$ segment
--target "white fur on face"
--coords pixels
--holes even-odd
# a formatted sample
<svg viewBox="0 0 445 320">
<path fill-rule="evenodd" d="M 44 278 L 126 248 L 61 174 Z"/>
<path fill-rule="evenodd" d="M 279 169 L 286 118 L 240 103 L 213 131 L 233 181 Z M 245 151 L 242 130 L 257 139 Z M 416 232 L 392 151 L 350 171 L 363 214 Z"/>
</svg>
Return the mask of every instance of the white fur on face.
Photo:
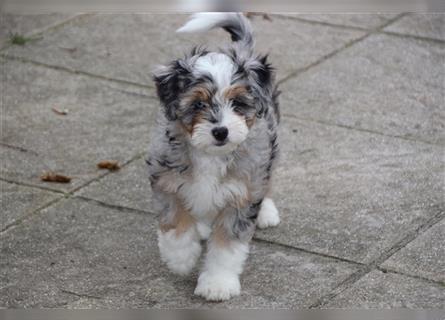
<svg viewBox="0 0 445 320">
<path fill-rule="evenodd" d="M 220 100 L 221 114 L 221 122 L 214 124 L 207 122 L 203 122 L 195 125 L 191 140 L 191 144 L 195 147 L 208 153 L 214 155 L 222 155 L 233 151 L 247 138 L 248 128 L 244 118 L 233 111 L 228 102 L 223 102 L 222 96 L 222 92 L 231 85 L 232 78 L 235 71 L 236 67 L 232 60 L 226 55 L 221 53 L 210 53 L 199 58 L 194 65 L 195 73 L 200 74 L 209 74 L 217 87 L 216 97 Z M 227 144 L 218 147 L 214 138 L 211 132 L 214 127 L 227 127 L 228 131 Z"/>
<path fill-rule="evenodd" d="M 191 140 L 190 141 L 191 145 L 200 150 L 207 151 L 208 148 L 214 145 L 215 141 L 211 133 L 211 131 L 215 126 L 215 125 L 209 122 L 205 121 L 194 126 L 193 132 L 191 136 Z"/>
<path fill-rule="evenodd" d="M 236 69 L 234 62 L 226 55 L 221 53 L 212 52 L 197 59 L 194 66 L 195 72 L 205 74 L 210 74 L 213 80 L 219 89 L 225 88 L 230 86 L 233 75 Z"/>
<path fill-rule="evenodd" d="M 247 137 L 249 130 L 244 117 L 236 114 L 230 107 L 226 106 L 221 109 L 222 119 L 219 123 L 215 124 L 206 121 L 195 125 L 191 140 L 191 144 L 195 147 L 206 152 L 206 153 L 214 155 L 222 155 L 234 151 Z M 228 135 L 226 145 L 216 145 L 216 141 L 211 132 L 214 127 L 226 127 L 228 130 Z"/>
<path fill-rule="evenodd" d="M 242 272 L 243 266 L 249 251 L 248 245 L 240 242 L 232 242 L 229 248 L 222 248 L 210 243 L 205 262 L 204 269 L 198 279 L 198 283 L 194 293 L 207 299 L 207 300 L 216 301 L 226 300 L 232 297 L 240 294 L 240 287 L 239 276 Z"/>
<path fill-rule="evenodd" d="M 248 132 L 248 128 L 245 119 L 241 116 L 235 113 L 232 109 L 228 107 L 224 107 L 222 110 L 222 120 L 219 126 L 225 126 L 228 130 L 228 142 L 237 146 L 244 141 L 247 137 Z"/>
</svg>

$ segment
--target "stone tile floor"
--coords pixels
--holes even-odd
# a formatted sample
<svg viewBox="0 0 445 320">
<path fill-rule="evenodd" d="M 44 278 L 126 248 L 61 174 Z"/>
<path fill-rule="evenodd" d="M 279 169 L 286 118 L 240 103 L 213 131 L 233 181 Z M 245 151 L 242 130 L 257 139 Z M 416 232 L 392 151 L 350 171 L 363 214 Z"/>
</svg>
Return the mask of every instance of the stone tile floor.
<svg viewBox="0 0 445 320">
<path fill-rule="evenodd" d="M 281 162 L 276 172 L 274 194 L 282 216 L 282 224 L 276 228 L 257 232 L 242 280 L 243 295 L 223 303 L 208 303 L 192 295 L 198 272 L 184 278 L 171 275 L 160 262 L 155 238 L 156 215 L 151 208 L 150 191 L 143 160 L 149 140 L 149 133 L 157 106 L 149 71 L 157 64 L 166 63 L 195 44 L 204 43 L 214 46 L 229 38 L 219 30 L 205 35 L 178 35 L 173 32 L 188 18 L 184 15 L 108 14 L 52 15 L 2 15 L 0 20 L 1 124 L 0 308 L 49 307 L 72 308 L 106 307 L 299 308 L 392 308 L 445 308 L 445 56 L 444 15 L 420 14 L 301 15 L 273 14 L 271 22 L 254 16 L 258 50 L 270 53 L 282 90 Z M 74 178 L 70 184 L 45 183 L 39 180 L 41 172 L 54 169 Z M 105 159 L 117 159 L 124 167 L 113 173 L 97 169 L 96 163 Z M 9 33 L 17 33 L 33 39 L 20 46 L 8 43 Z M 69 110 L 65 116 L 54 113 L 52 108 Z"/>
</svg>

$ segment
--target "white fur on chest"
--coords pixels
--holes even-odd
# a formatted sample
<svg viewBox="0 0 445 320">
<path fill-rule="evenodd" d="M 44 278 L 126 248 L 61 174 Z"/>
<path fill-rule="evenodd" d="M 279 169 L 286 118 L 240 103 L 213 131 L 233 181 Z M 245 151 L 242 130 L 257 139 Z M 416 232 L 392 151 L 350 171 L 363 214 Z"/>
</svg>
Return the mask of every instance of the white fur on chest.
<svg viewBox="0 0 445 320">
<path fill-rule="evenodd" d="M 195 218 L 212 218 L 231 201 L 235 201 L 240 198 L 245 198 L 247 194 L 247 187 L 242 181 L 232 178 L 227 178 L 227 169 L 228 163 L 219 157 L 211 156 L 201 154 L 192 159 L 193 164 L 192 177 L 181 187 L 180 192 L 185 202 L 185 204 Z"/>
</svg>

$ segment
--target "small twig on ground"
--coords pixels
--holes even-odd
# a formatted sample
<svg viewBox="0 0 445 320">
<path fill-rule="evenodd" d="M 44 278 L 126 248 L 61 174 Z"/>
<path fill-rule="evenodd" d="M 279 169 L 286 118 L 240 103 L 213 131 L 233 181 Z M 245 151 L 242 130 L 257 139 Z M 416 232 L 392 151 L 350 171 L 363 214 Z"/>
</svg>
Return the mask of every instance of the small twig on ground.
<svg viewBox="0 0 445 320">
<path fill-rule="evenodd" d="M 12 145 L 2 142 L 0 142 L 0 145 L 5 147 L 9 148 L 23 152 L 28 152 L 38 156 L 38 153 L 32 150 L 27 149 L 23 147 Z"/>
<path fill-rule="evenodd" d="M 61 49 L 66 51 L 71 54 L 75 53 L 77 51 L 77 47 L 58 47 Z"/>
<path fill-rule="evenodd" d="M 58 109 L 54 107 L 53 106 L 52 111 L 55 113 L 59 115 L 66 115 L 68 114 L 68 110 L 67 109 L 61 110 Z"/>
<path fill-rule="evenodd" d="M 79 297 L 84 298 L 101 299 L 103 298 L 101 297 L 100 297 L 92 295 L 87 294 L 79 293 L 72 291 L 64 289 L 60 289 L 60 291 L 64 293 L 73 295 Z"/>
<path fill-rule="evenodd" d="M 258 12 L 247 12 L 246 11 L 245 16 L 250 19 L 254 16 L 262 16 L 264 20 L 272 21 L 272 18 L 268 15 L 270 14 Z"/>
<path fill-rule="evenodd" d="M 97 164 L 97 167 L 101 169 L 107 169 L 111 171 L 115 171 L 120 169 L 120 165 L 119 165 L 118 161 L 114 160 L 103 160 Z"/>
<path fill-rule="evenodd" d="M 72 178 L 68 176 L 53 172 L 46 172 L 39 178 L 43 181 L 50 182 L 64 183 L 68 183 L 71 182 Z"/>
</svg>

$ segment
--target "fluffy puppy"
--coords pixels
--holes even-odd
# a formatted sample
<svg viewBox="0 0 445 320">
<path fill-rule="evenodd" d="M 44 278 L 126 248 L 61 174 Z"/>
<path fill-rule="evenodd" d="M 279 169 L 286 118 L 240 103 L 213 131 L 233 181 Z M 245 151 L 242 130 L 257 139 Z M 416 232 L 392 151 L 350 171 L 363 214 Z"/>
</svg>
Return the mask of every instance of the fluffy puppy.
<svg viewBox="0 0 445 320">
<path fill-rule="evenodd" d="M 156 209 L 160 214 L 160 227 L 158 233 L 158 243 L 161 257 L 171 271 L 184 276 L 193 269 L 201 254 L 201 240 L 208 239 L 207 251 L 203 267 L 194 293 L 213 301 L 225 300 L 240 293 L 239 277 L 248 254 L 250 242 L 257 224 L 260 228 L 277 225 L 279 221 L 278 211 L 269 196 L 271 177 L 278 151 L 277 130 L 279 115 L 277 98 L 279 93 L 274 83 L 274 74 L 266 56 L 256 55 L 253 50 L 254 42 L 250 22 L 240 13 L 202 13 L 195 15 L 178 32 L 198 32 L 220 27 L 231 34 L 232 43 L 226 48 L 213 53 L 199 47 L 193 49 L 190 54 L 158 69 L 153 76 L 162 108 L 153 132 L 147 161 Z"/>
</svg>

